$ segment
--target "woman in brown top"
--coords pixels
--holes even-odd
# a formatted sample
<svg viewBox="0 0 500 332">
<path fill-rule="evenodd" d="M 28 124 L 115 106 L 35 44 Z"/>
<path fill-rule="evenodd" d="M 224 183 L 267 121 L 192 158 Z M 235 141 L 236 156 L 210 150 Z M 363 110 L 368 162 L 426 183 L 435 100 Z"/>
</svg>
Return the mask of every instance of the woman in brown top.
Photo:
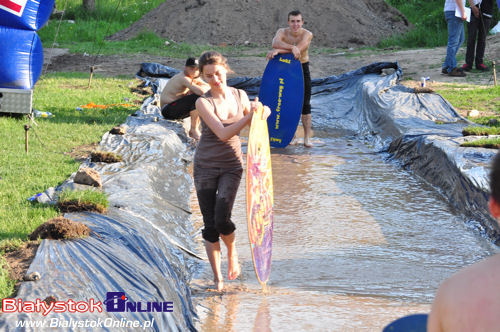
<svg viewBox="0 0 500 332">
<path fill-rule="evenodd" d="M 199 60 L 200 71 L 205 81 L 209 84 L 211 89 L 197 100 L 196 105 L 201 120 L 202 134 L 194 158 L 194 179 L 199 205 L 203 216 L 204 224 L 202 235 L 205 241 L 206 252 L 214 274 L 215 288 L 220 291 L 223 289 L 223 279 L 221 269 L 221 249 L 219 236 L 227 247 L 228 263 L 228 277 L 231 281 L 239 276 L 240 270 L 235 243 L 235 226 L 231 219 L 231 212 L 243 171 L 241 147 L 239 132 L 250 123 L 252 116 L 258 105 L 258 101 L 250 102 L 245 91 L 226 86 L 226 74 L 230 69 L 227 64 L 227 60 L 219 53 L 214 51 L 210 51 L 202 54 Z M 265 107 L 264 113 L 266 117 L 270 114 L 269 108 Z"/>
</svg>

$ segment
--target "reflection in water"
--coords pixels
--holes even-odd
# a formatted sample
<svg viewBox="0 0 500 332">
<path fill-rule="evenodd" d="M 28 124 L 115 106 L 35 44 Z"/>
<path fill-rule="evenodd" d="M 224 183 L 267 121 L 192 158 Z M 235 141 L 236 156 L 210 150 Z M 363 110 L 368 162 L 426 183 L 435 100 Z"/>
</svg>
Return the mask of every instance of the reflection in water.
<svg viewBox="0 0 500 332">
<path fill-rule="evenodd" d="M 378 331 L 393 319 L 412 313 L 428 312 L 436 289 L 440 282 L 459 269 L 493 253 L 493 249 L 487 242 L 467 230 L 461 217 L 453 214 L 449 206 L 433 188 L 399 168 L 383 161 L 382 156 L 371 152 L 370 148 L 357 141 L 348 142 L 346 138 L 321 138 L 326 145 L 311 149 L 295 146 L 272 151 L 273 177 L 275 196 L 273 259 L 268 293 L 264 294 L 255 276 L 247 233 L 245 209 L 244 178 L 233 211 L 233 220 L 237 226 L 237 243 L 242 271 L 242 279 L 225 283 L 226 291 L 222 294 L 207 290 L 211 277 L 209 264 L 205 262 L 192 283 L 193 299 L 199 318 L 199 331 L 287 331 L 291 329 L 313 331 Z M 193 204 L 193 223 L 202 223 L 196 204 Z M 200 242 L 200 253 L 205 254 Z M 227 261 L 222 267 L 227 270 Z"/>
<path fill-rule="evenodd" d="M 263 297 L 260 304 L 255 320 L 253 328 L 253 331 L 258 332 L 270 332 L 273 330 L 270 328 L 271 324 L 271 317 L 268 303 L 265 297 Z"/>
<path fill-rule="evenodd" d="M 238 310 L 238 298 L 233 295 L 226 294 L 224 297 L 220 296 L 214 296 L 206 299 L 207 304 L 208 314 L 201 327 L 201 331 L 226 331 L 230 332 L 235 331 L 234 324 L 236 317 L 236 313 Z"/>
</svg>

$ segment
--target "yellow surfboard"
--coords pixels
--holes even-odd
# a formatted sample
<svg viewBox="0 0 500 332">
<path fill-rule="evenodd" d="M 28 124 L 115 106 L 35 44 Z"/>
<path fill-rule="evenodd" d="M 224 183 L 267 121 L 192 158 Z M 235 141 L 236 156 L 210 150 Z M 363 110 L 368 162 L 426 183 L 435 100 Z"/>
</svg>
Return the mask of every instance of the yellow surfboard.
<svg viewBox="0 0 500 332">
<path fill-rule="evenodd" d="M 269 278 L 271 267 L 272 239 L 273 227 L 273 187 L 270 148 L 267 122 L 263 117 L 263 108 L 261 103 L 259 108 L 252 118 L 249 134 L 247 153 L 246 188 L 247 214 L 248 231 L 251 248 L 254 267 L 258 280 L 261 284 L 265 285 Z"/>
</svg>

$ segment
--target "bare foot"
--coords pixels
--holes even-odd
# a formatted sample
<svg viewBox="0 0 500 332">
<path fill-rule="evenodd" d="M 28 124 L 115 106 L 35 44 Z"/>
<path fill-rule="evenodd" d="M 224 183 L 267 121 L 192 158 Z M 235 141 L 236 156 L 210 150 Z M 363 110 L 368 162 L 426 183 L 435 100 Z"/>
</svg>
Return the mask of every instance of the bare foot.
<svg viewBox="0 0 500 332">
<path fill-rule="evenodd" d="M 214 280 L 216 290 L 218 291 L 222 291 L 224 287 L 223 280 Z"/>
<path fill-rule="evenodd" d="M 309 138 L 304 138 L 304 146 L 308 148 L 314 147 L 312 146 L 314 145 L 310 142 Z"/>
<path fill-rule="evenodd" d="M 240 271 L 240 267 L 236 253 L 229 259 L 228 268 L 228 276 L 229 280 L 233 280 L 237 278 L 240 274 L 241 270 Z"/>
</svg>

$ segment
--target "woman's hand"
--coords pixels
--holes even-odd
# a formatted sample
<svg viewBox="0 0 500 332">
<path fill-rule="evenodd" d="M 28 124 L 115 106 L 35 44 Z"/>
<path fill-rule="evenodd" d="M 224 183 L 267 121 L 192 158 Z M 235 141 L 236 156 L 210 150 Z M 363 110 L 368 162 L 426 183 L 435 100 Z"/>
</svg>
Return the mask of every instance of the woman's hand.
<svg viewBox="0 0 500 332">
<path fill-rule="evenodd" d="M 263 114 L 262 116 L 264 120 L 268 120 L 266 119 L 270 116 L 271 112 L 270 108 L 268 106 L 264 105 L 263 108 L 264 108 L 263 110 Z"/>
<path fill-rule="evenodd" d="M 263 107 L 262 115 L 262 119 L 264 120 L 268 119 L 267 118 L 271 113 L 271 112 L 268 106 L 266 106 L 259 102 L 258 97 L 256 97 L 255 100 L 250 102 L 250 109 L 251 113 L 254 113 L 258 111 L 260 107 Z"/>
</svg>

